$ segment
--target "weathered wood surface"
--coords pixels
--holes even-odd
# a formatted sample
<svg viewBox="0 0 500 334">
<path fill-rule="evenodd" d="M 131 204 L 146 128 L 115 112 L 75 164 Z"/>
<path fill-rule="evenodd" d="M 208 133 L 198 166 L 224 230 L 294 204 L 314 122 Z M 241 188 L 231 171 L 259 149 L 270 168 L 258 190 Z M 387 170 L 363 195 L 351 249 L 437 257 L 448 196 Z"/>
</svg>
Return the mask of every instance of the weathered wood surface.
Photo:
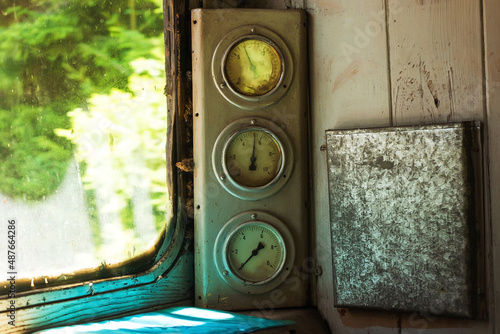
<svg viewBox="0 0 500 334">
<path fill-rule="evenodd" d="M 306 1 L 306 6 L 309 16 L 309 38 L 311 133 L 310 144 L 311 170 L 313 190 L 311 201 L 314 243 L 312 251 L 322 269 L 322 275 L 318 277 L 316 300 L 318 308 L 334 333 L 355 332 L 347 328 L 354 324 L 369 324 L 376 326 L 394 327 L 386 333 L 397 333 L 397 318 L 390 314 L 382 314 L 375 318 L 368 314 L 356 312 L 338 312 L 333 306 L 333 279 L 328 197 L 326 156 L 324 151 L 320 149 L 325 142 L 325 130 L 357 127 L 390 126 L 389 83 L 387 69 L 388 63 L 387 54 L 385 10 L 384 2 L 378 1 L 348 1 Z M 374 321 L 365 321 L 367 317 Z M 350 325 L 345 327 L 344 322 Z"/>
<path fill-rule="evenodd" d="M 481 1 L 461 0 L 446 0 L 444 1 L 415 1 L 404 4 L 404 9 L 395 15 L 389 14 L 387 21 L 389 34 L 388 49 L 389 47 L 393 125 L 398 125 L 459 122 L 457 121 L 476 120 L 485 121 L 485 99 L 483 87 L 483 66 Z M 428 315 L 411 314 L 403 316 L 401 326 L 408 334 L 419 333 L 424 330 L 436 333 L 491 333 L 495 323 L 482 321 L 458 322 L 454 325 L 452 321 Z M 388 6 L 400 6 L 401 0 L 388 0 Z"/>
<path fill-rule="evenodd" d="M 96 321 L 143 311 L 153 308 L 165 308 L 190 298 L 192 293 L 193 277 L 192 279 L 193 253 L 187 253 L 179 258 L 174 268 L 164 278 L 153 284 L 148 284 L 106 293 L 74 299 L 63 304 L 57 303 L 46 304 L 35 308 L 19 309 L 16 313 L 16 326 L 11 326 L 5 321 L 0 322 L 0 333 L 23 333 L 43 328 L 69 325 L 78 323 Z"/>
<path fill-rule="evenodd" d="M 454 122 L 468 120 L 482 120 L 484 113 L 484 98 L 482 82 L 482 38 L 480 2 L 468 0 L 424 1 L 412 1 L 402 6 L 400 0 L 390 0 L 388 4 L 389 8 L 396 6 L 402 9 L 393 14 L 390 10 L 388 18 L 391 87 L 392 99 L 392 110 L 394 125 Z"/>
<path fill-rule="evenodd" d="M 487 185 L 487 190 L 490 194 L 490 204 L 487 208 L 487 215 L 491 220 L 491 226 L 492 230 L 491 237 L 493 246 L 489 255 L 493 264 L 492 272 L 494 284 L 488 294 L 490 296 L 489 301 L 492 306 L 490 317 L 490 322 L 496 322 L 496 334 L 500 333 L 500 216 L 500 177 L 500 1 L 496 0 L 484 0 L 483 4 L 485 48 L 484 53 L 485 57 L 486 93 L 486 108 L 487 112 L 486 121 L 488 128 L 486 135 L 489 149 L 488 155 L 489 187 Z"/>
<path fill-rule="evenodd" d="M 326 129 L 340 129 L 455 122 L 467 120 L 480 120 L 484 122 L 485 136 L 488 140 L 485 152 L 486 187 L 491 193 L 491 204 L 500 201 L 500 136 L 497 132 L 500 127 L 499 51 L 500 47 L 500 3 L 496 0 L 419 0 L 412 1 L 390 0 L 381 1 L 307 0 L 304 5 L 309 14 L 309 30 L 311 122 L 311 168 L 313 191 L 314 253 L 323 272 L 317 281 L 317 305 L 333 332 L 346 333 L 451 333 L 494 333 L 494 316 L 499 319 L 499 311 L 493 309 L 493 300 L 500 304 L 500 268 L 494 268 L 495 277 L 487 276 L 492 297 L 489 304 L 490 318 L 488 322 L 441 319 L 424 314 L 403 315 L 338 309 L 333 308 L 332 274 L 329 227 L 326 155 L 320 150 Z M 490 219 L 488 215 L 490 199 L 487 191 L 485 201 L 487 208 L 486 216 L 493 227 L 493 233 L 487 231 L 486 240 L 492 237 L 494 246 L 487 259 L 490 264 L 500 262 L 500 210 L 492 206 Z M 483 50 L 483 33 L 486 45 Z M 484 84 L 486 72 L 486 95 Z"/>
</svg>

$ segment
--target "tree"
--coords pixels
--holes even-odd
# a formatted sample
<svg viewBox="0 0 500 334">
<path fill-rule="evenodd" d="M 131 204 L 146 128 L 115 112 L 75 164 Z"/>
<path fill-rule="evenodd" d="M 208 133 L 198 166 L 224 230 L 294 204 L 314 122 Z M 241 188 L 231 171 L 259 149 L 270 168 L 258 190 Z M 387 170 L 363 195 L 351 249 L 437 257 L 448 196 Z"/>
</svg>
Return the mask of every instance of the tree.
<svg viewBox="0 0 500 334">
<path fill-rule="evenodd" d="M 133 72 L 129 62 L 140 57 L 148 57 L 153 47 L 151 37 L 162 35 L 161 3 L 157 0 L 143 0 L 132 6 L 129 0 L 98 1 L 94 0 L 60 1 L 36 0 L 22 0 L 13 5 L 0 4 L 0 9 L 5 15 L 0 26 L 0 192 L 10 197 L 37 200 L 51 194 L 62 182 L 69 161 L 72 157 L 74 147 L 71 141 L 54 133 L 55 129 L 71 129 L 68 112 L 76 108 L 87 109 L 87 101 L 93 93 L 107 93 L 116 88 L 128 91 L 128 78 Z"/>
</svg>

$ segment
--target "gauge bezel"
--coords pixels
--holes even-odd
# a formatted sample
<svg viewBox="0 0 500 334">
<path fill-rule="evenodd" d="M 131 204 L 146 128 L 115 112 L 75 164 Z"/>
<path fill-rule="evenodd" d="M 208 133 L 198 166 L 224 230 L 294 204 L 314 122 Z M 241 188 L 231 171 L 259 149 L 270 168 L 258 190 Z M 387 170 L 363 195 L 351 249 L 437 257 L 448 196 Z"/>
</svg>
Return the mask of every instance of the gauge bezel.
<svg viewBox="0 0 500 334">
<path fill-rule="evenodd" d="M 236 186 L 242 188 L 253 188 L 268 187 L 278 180 L 283 172 L 286 162 L 286 158 L 283 152 L 284 149 L 280 139 L 272 132 L 267 129 L 260 126 L 249 126 L 234 133 L 226 142 L 223 149 L 222 156 L 222 165 L 224 174 L 228 177 L 233 181 L 234 181 Z M 267 134 L 274 140 L 278 147 L 280 152 L 280 164 L 277 172 L 274 177 L 270 181 L 265 184 L 261 186 L 251 186 L 245 185 L 235 180 L 234 176 L 231 173 L 227 165 L 227 155 L 230 148 L 235 139 L 246 132 L 250 131 L 258 131 L 263 132 Z"/>
<path fill-rule="evenodd" d="M 229 268 L 233 275 L 237 277 L 241 280 L 250 284 L 258 285 L 267 283 L 277 277 L 280 273 L 283 267 L 286 260 L 286 246 L 283 237 L 278 229 L 268 223 L 257 219 L 253 221 L 247 221 L 239 225 L 230 232 L 226 239 L 224 243 L 224 248 L 225 256 L 224 263 L 226 268 Z M 246 279 L 237 273 L 231 260 L 228 252 L 230 244 L 233 238 L 237 233 L 243 229 L 247 228 L 249 226 L 258 226 L 270 230 L 273 234 L 277 236 L 278 242 L 281 248 L 282 256 L 281 260 L 277 269 L 272 275 L 262 280 L 258 281 L 254 281 Z"/>
<path fill-rule="evenodd" d="M 293 152 L 292 145 L 285 132 L 275 123 L 263 118 L 253 117 L 238 119 L 226 127 L 219 135 L 214 145 L 212 156 L 212 164 L 215 175 L 217 179 L 223 188 L 235 197 L 246 200 L 256 200 L 265 198 L 270 196 L 282 189 L 291 177 L 293 170 Z M 245 186 L 237 182 L 229 173 L 226 163 L 226 158 L 227 150 L 233 138 L 243 132 L 252 130 L 259 130 L 264 131 L 272 136 L 281 148 L 281 166 L 279 172 L 271 181 L 264 185 L 257 187 L 253 187 Z"/>
<path fill-rule="evenodd" d="M 288 91 L 292 83 L 293 77 L 293 63 L 292 56 L 286 44 L 280 36 L 271 30 L 265 27 L 257 25 L 248 25 L 237 28 L 231 31 L 222 38 L 215 49 L 212 60 L 212 74 L 215 85 L 224 98 L 232 104 L 242 109 L 249 110 L 256 110 L 266 108 L 279 102 Z M 281 59 L 281 76 L 279 81 L 273 89 L 262 95 L 245 95 L 240 93 L 230 85 L 227 79 L 225 71 L 225 65 L 228 54 L 235 45 L 247 39 L 258 39 L 264 41 L 276 50 Z"/>
<path fill-rule="evenodd" d="M 234 41 L 228 48 L 224 54 L 222 61 L 222 74 L 223 78 L 229 89 L 233 91 L 234 94 L 237 94 L 247 99 L 249 98 L 256 99 L 260 98 L 264 98 L 268 95 L 274 94 L 277 89 L 279 89 L 283 80 L 285 69 L 285 65 L 283 55 L 278 46 L 272 41 L 262 36 L 258 35 L 254 35 L 250 36 L 246 35 L 239 38 Z M 233 49 L 239 44 L 248 40 L 258 40 L 263 42 L 275 50 L 277 54 L 280 61 L 280 71 L 278 80 L 270 90 L 263 94 L 257 95 L 248 95 L 241 92 L 235 87 L 233 85 L 230 80 L 226 71 L 227 61 L 230 54 Z"/>
<path fill-rule="evenodd" d="M 215 241 L 213 257 L 217 271 L 222 279 L 231 287 L 241 292 L 249 294 L 259 294 L 271 291 L 284 282 L 293 269 L 293 265 L 295 258 L 295 249 L 293 236 L 284 223 L 274 216 L 262 211 L 248 211 L 239 214 L 230 219 L 220 230 Z M 228 244 L 232 236 L 243 226 L 254 223 L 265 225 L 278 232 L 281 237 L 284 256 L 281 267 L 271 276 L 264 280 L 257 282 L 246 281 L 236 274 L 232 270 L 227 258 Z"/>
</svg>

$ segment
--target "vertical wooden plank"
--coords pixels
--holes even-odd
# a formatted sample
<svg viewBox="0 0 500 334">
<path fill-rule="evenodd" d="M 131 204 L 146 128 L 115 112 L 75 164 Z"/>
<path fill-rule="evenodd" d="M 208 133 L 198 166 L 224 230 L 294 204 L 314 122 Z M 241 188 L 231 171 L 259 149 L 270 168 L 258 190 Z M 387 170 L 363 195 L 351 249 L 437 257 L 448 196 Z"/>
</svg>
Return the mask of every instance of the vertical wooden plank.
<svg viewBox="0 0 500 334">
<path fill-rule="evenodd" d="M 483 120 L 482 55 L 481 17 L 479 0 L 419 0 L 405 2 L 404 9 L 395 14 L 389 13 L 388 20 L 392 101 L 394 125 L 452 122 L 466 120 Z M 389 8 L 400 5 L 398 0 L 388 0 Z"/>
<path fill-rule="evenodd" d="M 392 112 L 394 125 L 454 122 L 468 120 L 485 120 L 484 99 L 481 0 L 443 0 L 439 1 L 425 0 L 407 2 L 403 12 L 388 17 L 391 89 L 392 101 Z M 494 322 L 464 321 L 452 321 L 434 316 L 414 314 L 402 317 L 402 333 L 414 334 L 424 331 L 431 333 L 492 333 Z M 389 7 L 398 4 L 397 0 L 388 0 Z"/>
<path fill-rule="evenodd" d="M 323 115 L 328 122 L 320 124 L 322 129 L 333 128 L 372 127 L 389 125 L 389 118 L 387 60 L 385 10 L 384 1 L 342 0 L 309 0 L 306 5 L 310 14 L 309 37 L 310 52 L 311 102 L 314 127 L 315 116 Z"/>
<path fill-rule="evenodd" d="M 489 301 L 491 305 L 490 321 L 496 324 L 495 333 L 500 333 L 500 208 L 498 204 L 500 201 L 500 86 L 500 1 L 496 0 L 483 0 L 485 52 L 486 96 L 487 125 L 489 152 L 489 188 L 491 203 L 489 212 L 491 221 L 492 237 L 492 254 L 491 252 L 493 267 L 493 292 Z"/>
<path fill-rule="evenodd" d="M 347 128 L 385 126 L 390 124 L 389 84 L 388 83 L 385 8 L 384 1 L 348 0 L 308 0 L 304 2 L 309 15 L 310 113 L 311 117 L 310 156 L 313 193 L 311 200 L 313 248 L 312 252 L 322 268 L 322 273 L 317 280 L 317 307 L 329 323 L 331 331 L 340 333 L 353 332 L 367 333 L 369 326 L 397 327 L 397 318 L 385 314 L 377 317 L 361 312 L 351 312 L 334 308 L 331 238 L 326 158 L 325 151 L 319 150 L 325 142 L 325 130 Z M 397 333 L 397 328 L 391 328 L 385 333 Z"/>
</svg>

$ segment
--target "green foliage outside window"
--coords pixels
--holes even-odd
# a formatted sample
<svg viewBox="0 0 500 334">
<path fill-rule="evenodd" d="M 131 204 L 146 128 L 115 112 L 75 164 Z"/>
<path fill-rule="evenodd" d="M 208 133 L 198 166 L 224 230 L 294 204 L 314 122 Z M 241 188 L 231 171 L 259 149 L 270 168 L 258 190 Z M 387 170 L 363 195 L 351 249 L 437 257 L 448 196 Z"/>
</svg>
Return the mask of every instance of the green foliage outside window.
<svg viewBox="0 0 500 334">
<path fill-rule="evenodd" d="M 57 136 L 54 129 L 70 129 L 71 125 L 68 112 L 76 108 L 87 108 L 87 100 L 95 93 L 108 93 L 114 88 L 128 91 L 128 77 L 134 73 L 130 62 L 141 57 L 149 57 L 154 46 L 153 40 L 162 34 L 161 0 L 130 1 L 126 0 L 99 1 L 95 0 L 63 1 L 31 0 L 21 0 L 0 5 L 2 16 L 0 26 L 0 193 L 10 197 L 28 200 L 39 200 L 53 193 L 63 180 L 68 163 L 73 156 L 73 145 L 68 139 Z"/>
<path fill-rule="evenodd" d="M 170 201 L 168 197 L 165 166 L 166 110 L 163 89 L 165 80 L 162 60 L 139 58 L 131 62 L 134 72 L 129 78 L 128 91 L 115 89 L 108 94 L 93 94 L 88 102 L 88 110 L 78 108 L 68 113 L 72 124 L 71 130 L 59 129 L 54 130 L 59 136 L 68 138 L 75 146 L 76 159 L 84 169 L 82 180 L 86 192 L 96 197 L 96 192 L 101 194 L 101 200 L 107 206 L 101 210 L 110 213 L 119 213 L 120 224 L 111 232 L 105 233 L 106 243 L 99 239 L 99 234 L 95 232 L 97 252 L 102 259 L 113 260 L 114 250 L 123 248 L 129 250 L 134 249 L 138 252 L 147 249 L 147 241 L 155 240 L 137 236 L 136 225 L 146 218 L 134 219 L 133 212 L 139 208 L 133 204 L 134 192 L 147 192 L 148 201 L 142 205 L 147 205 L 154 229 L 150 229 L 150 237 L 154 238 L 157 231 L 161 230 L 165 224 L 165 214 L 169 211 L 167 206 Z M 99 223 L 96 217 L 90 221 L 95 225 Z M 158 59 L 162 49 L 157 47 Z M 135 254 L 129 253 L 127 258 Z M 119 258 L 123 254 L 115 254 Z M 158 45 L 163 41 L 158 39 Z"/>
<path fill-rule="evenodd" d="M 53 194 L 61 185 L 73 161 L 77 162 L 85 195 L 87 215 L 91 230 L 94 250 L 88 250 L 98 259 L 105 259 L 108 263 L 122 260 L 144 251 L 148 242 L 157 238 L 157 231 L 164 227 L 168 203 L 165 166 L 166 110 L 163 92 L 164 83 L 162 0 L 19 0 L 0 5 L 2 16 L 0 23 L 0 194 L 32 204 Z M 135 217 L 141 206 L 146 206 L 150 213 L 144 220 Z M 102 215 L 108 213 L 117 218 L 103 219 Z M 143 228 L 147 220 L 153 228 Z M 114 195 L 107 198 L 103 189 Z"/>
</svg>

